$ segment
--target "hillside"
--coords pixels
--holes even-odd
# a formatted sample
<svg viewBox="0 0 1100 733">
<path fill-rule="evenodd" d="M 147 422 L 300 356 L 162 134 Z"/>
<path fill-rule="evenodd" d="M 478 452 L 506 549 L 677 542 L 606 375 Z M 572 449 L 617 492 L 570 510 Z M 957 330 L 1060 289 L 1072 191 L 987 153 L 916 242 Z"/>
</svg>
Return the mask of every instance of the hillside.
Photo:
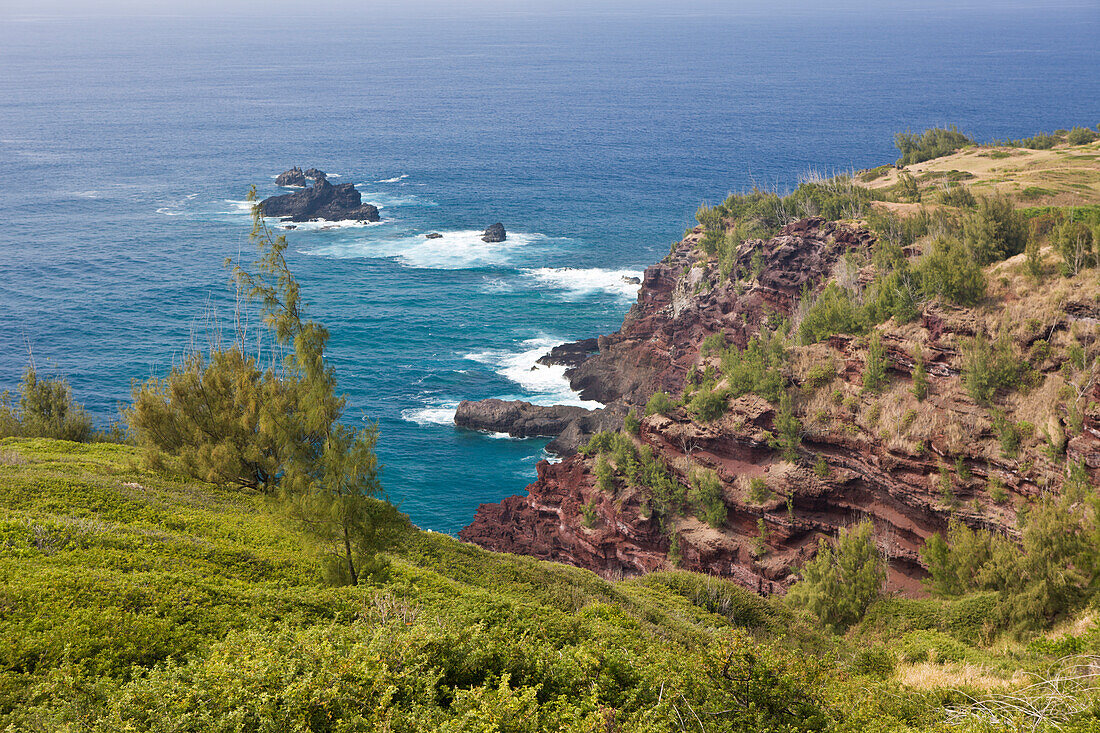
<svg viewBox="0 0 1100 733">
<path fill-rule="evenodd" d="M 1093 615 L 1083 616 L 1073 628 L 1026 645 L 1004 639 L 988 626 L 988 594 L 952 604 L 885 600 L 872 608 L 864 624 L 844 638 L 825 634 L 785 608 L 713 577 L 671 571 L 612 583 L 584 570 L 483 550 L 409 527 L 385 555 L 389 566 L 359 587 L 324 587 L 307 543 L 280 520 L 266 498 L 139 469 L 136 449 L 112 444 L 85 445 L 36 439 L 6 439 L 0 445 L 0 728 L 12 731 L 394 731 L 933 730 L 951 714 L 966 717 L 981 731 L 970 696 L 987 704 L 1002 692 L 1028 686 L 1027 672 L 1041 673 L 1067 652 L 1100 651 Z M 1077 707 L 1076 698 L 1049 714 L 1060 720 Z"/>
</svg>

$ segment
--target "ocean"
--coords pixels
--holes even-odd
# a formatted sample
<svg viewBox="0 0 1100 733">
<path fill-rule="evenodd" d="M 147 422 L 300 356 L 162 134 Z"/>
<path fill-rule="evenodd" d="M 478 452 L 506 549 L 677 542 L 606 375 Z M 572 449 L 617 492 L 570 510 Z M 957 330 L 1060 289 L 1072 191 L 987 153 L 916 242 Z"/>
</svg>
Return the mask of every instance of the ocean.
<svg viewBox="0 0 1100 733">
<path fill-rule="evenodd" d="M 366 226 L 288 230 L 291 263 L 313 317 L 331 329 L 331 357 L 349 401 L 348 420 L 377 420 L 386 491 L 420 527 L 453 534 L 471 520 L 478 504 L 522 492 L 544 455 L 544 440 L 518 440 L 456 429 L 451 420 L 458 400 L 496 397 L 582 404 L 555 369 L 531 367 L 552 345 L 616 330 L 637 291 L 628 280 L 665 254 L 701 204 L 753 186 L 789 190 L 803 175 L 865 168 L 894 160 L 893 133 L 952 124 L 981 141 L 1100 122 L 1100 12 L 1096 4 L 916 3 L 774 10 L 730 4 L 693 12 L 690 3 L 604 9 L 474 9 L 442 5 L 402 13 L 284 9 L 243 16 L 208 11 L 171 15 L 0 13 L 0 389 L 15 389 L 31 353 L 41 372 L 62 374 L 101 426 L 115 419 L 135 380 L 164 374 L 190 343 L 205 344 L 205 321 L 232 319 L 233 301 L 223 260 L 252 256 L 245 193 L 275 194 L 274 176 L 293 165 L 322 168 L 381 208 L 382 222 Z M 476 234 L 498 220 L 510 231 L 505 244 L 483 244 Z"/>
</svg>

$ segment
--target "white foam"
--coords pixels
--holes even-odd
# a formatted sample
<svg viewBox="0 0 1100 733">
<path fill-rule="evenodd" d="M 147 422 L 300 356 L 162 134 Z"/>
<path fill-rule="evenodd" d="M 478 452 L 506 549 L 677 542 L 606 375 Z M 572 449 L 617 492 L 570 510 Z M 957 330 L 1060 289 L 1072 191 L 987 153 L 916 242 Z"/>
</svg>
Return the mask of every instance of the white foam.
<svg viewBox="0 0 1100 733">
<path fill-rule="evenodd" d="M 402 410 L 401 415 L 402 419 L 422 426 L 429 425 L 454 425 L 454 418 L 456 413 L 457 403 L 444 403 L 439 405 Z"/>
<path fill-rule="evenodd" d="M 225 203 L 231 204 L 234 208 L 232 211 L 226 213 L 242 213 L 251 214 L 254 207 L 258 205 L 261 201 L 257 200 L 253 201 L 224 199 Z"/>
<path fill-rule="evenodd" d="M 162 207 L 157 209 L 156 208 L 157 213 L 169 216 L 179 216 L 184 213 L 180 211 L 173 211 L 168 207 Z"/>
<path fill-rule="evenodd" d="M 409 177 L 409 174 L 403 174 L 392 178 L 382 179 L 375 181 L 377 183 L 396 183 Z"/>
<path fill-rule="evenodd" d="M 506 241 L 499 243 L 488 243 L 481 241 L 483 230 L 444 231 L 441 238 L 427 239 L 421 234 L 392 239 L 377 239 L 334 243 L 306 250 L 305 254 L 342 258 L 377 258 L 390 257 L 409 267 L 450 270 L 507 265 L 515 252 L 533 243 L 546 239 L 545 235 L 508 232 Z"/>
<path fill-rule="evenodd" d="M 566 367 L 559 365 L 549 366 L 538 364 L 537 360 L 548 352 L 553 347 L 565 342 L 560 339 L 541 337 L 522 342 L 520 351 L 498 350 L 489 350 L 467 354 L 465 358 L 493 367 L 497 373 L 522 387 L 527 394 L 520 397 L 526 401 L 544 405 L 574 405 L 592 409 L 603 407 L 602 403 L 582 400 L 570 387 L 565 375 Z"/>
<path fill-rule="evenodd" d="M 542 285 L 560 290 L 569 297 L 578 298 L 604 293 L 615 295 L 625 299 L 635 299 L 641 284 L 630 282 L 628 278 L 641 278 L 643 273 L 637 270 L 592 268 L 587 269 L 571 268 L 538 268 L 524 271 L 524 274 Z"/>
<path fill-rule="evenodd" d="M 385 220 L 374 222 L 355 220 L 341 220 L 337 221 L 319 220 L 302 222 L 280 221 L 273 222 L 273 226 L 280 229 L 287 230 L 293 229 L 303 231 L 323 231 L 339 229 L 351 229 L 362 228 L 384 224 Z"/>
<path fill-rule="evenodd" d="M 368 193 L 362 193 L 363 200 L 372 204 L 380 209 L 388 207 L 403 206 L 420 206 L 427 207 L 438 206 L 438 203 L 429 199 L 424 199 L 412 194 L 400 195 L 394 195 L 381 192 L 370 192 Z"/>
</svg>

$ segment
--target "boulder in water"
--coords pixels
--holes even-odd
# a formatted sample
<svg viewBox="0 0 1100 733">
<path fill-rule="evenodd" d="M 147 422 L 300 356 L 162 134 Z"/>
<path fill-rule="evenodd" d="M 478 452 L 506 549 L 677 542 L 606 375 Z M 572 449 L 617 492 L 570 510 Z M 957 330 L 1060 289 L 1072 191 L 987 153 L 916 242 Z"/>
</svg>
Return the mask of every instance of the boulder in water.
<svg viewBox="0 0 1100 733">
<path fill-rule="evenodd" d="M 498 222 L 491 225 L 483 232 L 481 239 L 487 243 L 496 243 L 505 241 L 507 237 L 506 231 L 503 224 Z"/>
</svg>

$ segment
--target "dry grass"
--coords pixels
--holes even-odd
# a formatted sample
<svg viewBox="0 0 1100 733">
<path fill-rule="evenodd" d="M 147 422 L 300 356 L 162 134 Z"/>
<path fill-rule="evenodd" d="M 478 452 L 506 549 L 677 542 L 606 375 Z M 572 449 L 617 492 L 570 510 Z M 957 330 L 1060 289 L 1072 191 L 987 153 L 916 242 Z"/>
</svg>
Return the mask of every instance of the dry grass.
<svg viewBox="0 0 1100 733">
<path fill-rule="evenodd" d="M 6 449 L 0 449 L 0 465 L 20 466 L 28 463 L 27 459 L 15 451 Z"/>
<path fill-rule="evenodd" d="M 982 666 L 965 663 L 955 663 L 937 664 L 930 662 L 911 663 L 898 664 L 895 673 L 895 679 L 902 684 L 918 690 L 951 689 L 963 687 L 986 691 L 1001 690 L 1026 681 L 1026 675 L 1019 671 L 1010 678 L 998 677 Z"/>
<path fill-rule="evenodd" d="M 1078 146 L 1061 146 L 1048 150 L 1032 150 L 997 147 L 972 147 L 947 156 L 908 166 L 906 170 L 921 180 L 925 191 L 931 192 L 942 186 L 940 174 L 956 171 L 972 174 L 962 184 L 974 188 L 976 192 L 1005 194 L 1022 206 L 1041 205 L 1078 205 L 1100 201 L 1100 160 L 1095 154 L 1100 151 L 1100 141 Z M 889 170 L 886 174 L 865 185 L 878 189 L 888 188 L 899 183 L 898 170 Z M 919 210 L 920 204 L 893 204 L 886 207 L 900 214 Z M 1037 188 L 1049 193 L 1034 195 Z"/>
</svg>

